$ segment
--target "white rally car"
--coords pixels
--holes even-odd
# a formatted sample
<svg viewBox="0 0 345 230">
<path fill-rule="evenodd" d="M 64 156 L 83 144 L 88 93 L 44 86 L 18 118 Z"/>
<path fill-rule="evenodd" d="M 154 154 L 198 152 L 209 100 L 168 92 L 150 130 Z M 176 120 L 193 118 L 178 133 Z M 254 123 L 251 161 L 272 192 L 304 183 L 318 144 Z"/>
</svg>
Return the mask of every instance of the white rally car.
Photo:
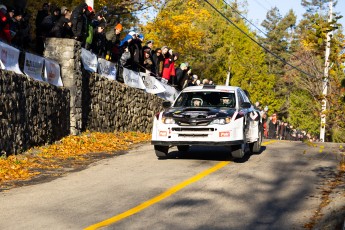
<svg viewBox="0 0 345 230">
<path fill-rule="evenodd" d="M 206 85 L 204 86 L 194 86 L 185 88 L 179 95 L 174 103 L 168 102 L 163 102 L 164 111 L 157 113 L 154 119 L 151 142 L 154 146 L 157 157 L 163 158 L 168 156 L 169 147 L 176 145 L 179 151 L 188 151 L 190 146 L 195 145 L 220 146 L 231 146 L 231 153 L 234 158 L 242 158 L 245 154 L 245 150 L 248 143 L 251 152 L 259 152 L 261 148 L 262 137 L 263 133 L 262 124 L 262 119 L 259 111 L 256 111 L 253 107 L 245 92 L 241 88 L 232 86 L 222 86 Z"/>
</svg>

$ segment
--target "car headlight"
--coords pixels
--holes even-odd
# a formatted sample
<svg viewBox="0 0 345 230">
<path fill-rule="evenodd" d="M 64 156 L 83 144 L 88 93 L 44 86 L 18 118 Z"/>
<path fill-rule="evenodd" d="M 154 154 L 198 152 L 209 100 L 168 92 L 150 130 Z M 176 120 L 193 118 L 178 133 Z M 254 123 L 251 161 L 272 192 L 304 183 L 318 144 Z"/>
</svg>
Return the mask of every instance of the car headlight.
<svg viewBox="0 0 345 230">
<path fill-rule="evenodd" d="M 215 124 L 222 125 L 229 124 L 231 122 L 231 118 L 227 117 L 225 118 L 221 118 L 213 120 L 210 124 Z"/>
<path fill-rule="evenodd" d="M 165 124 L 175 124 L 175 120 L 172 118 L 166 117 L 162 117 L 162 122 Z"/>
</svg>

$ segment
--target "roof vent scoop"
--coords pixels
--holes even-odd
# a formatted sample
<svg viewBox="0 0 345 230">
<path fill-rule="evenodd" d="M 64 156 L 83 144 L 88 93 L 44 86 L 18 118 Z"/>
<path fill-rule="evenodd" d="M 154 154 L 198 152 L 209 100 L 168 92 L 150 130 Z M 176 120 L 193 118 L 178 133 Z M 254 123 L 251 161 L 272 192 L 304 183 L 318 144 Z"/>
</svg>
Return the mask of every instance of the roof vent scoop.
<svg viewBox="0 0 345 230">
<path fill-rule="evenodd" d="M 216 87 L 216 85 L 203 85 L 203 89 L 215 89 Z"/>
</svg>

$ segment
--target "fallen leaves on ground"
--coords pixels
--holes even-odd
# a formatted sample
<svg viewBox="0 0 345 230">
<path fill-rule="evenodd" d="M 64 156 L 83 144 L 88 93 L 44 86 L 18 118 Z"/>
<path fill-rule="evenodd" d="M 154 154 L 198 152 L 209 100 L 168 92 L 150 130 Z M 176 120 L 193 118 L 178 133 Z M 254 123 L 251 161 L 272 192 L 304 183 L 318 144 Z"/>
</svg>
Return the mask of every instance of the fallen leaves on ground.
<svg viewBox="0 0 345 230">
<path fill-rule="evenodd" d="M 151 137 L 150 134 L 135 132 L 120 132 L 110 133 L 90 132 L 86 132 L 76 136 L 68 136 L 57 142 L 51 145 L 42 146 L 33 148 L 22 154 L 18 155 L 12 155 L 8 157 L 0 157 L 0 184 L 10 181 L 17 180 L 28 180 L 41 173 L 39 169 L 55 169 L 60 168 L 68 161 L 83 161 L 88 154 L 93 153 L 110 153 L 121 150 L 127 150 L 133 144 L 149 141 Z"/>
</svg>

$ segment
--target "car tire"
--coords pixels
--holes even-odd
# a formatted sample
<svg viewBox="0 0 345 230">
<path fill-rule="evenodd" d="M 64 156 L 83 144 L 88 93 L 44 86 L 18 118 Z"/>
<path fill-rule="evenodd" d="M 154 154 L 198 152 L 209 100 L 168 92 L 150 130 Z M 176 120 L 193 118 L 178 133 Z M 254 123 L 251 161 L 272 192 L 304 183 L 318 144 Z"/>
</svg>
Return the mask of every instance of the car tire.
<svg viewBox="0 0 345 230">
<path fill-rule="evenodd" d="M 154 147 L 155 153 L 158 158 L 166 158 L 168 155 L 169 146 L 154 145 Z"/>
<path fill-rule="evenodd" d="M 178 151 L 187 152 L 189 150 L 190 146 L 188 145 L 179 145 L 181 146 L 177 146 Z"/>
<path fill-rule="evenodd" d="M 261 126 L 260 126 L 258 131 L 259 133 L 258 132 L 258 137 L 259 137 L 257 141 L 254 142 L 249 144 L 250 151 L 253 153 L 260 153 L 261 149 L 262 140 L 263 134 L 263 130 Z"/>
<path fill-rule="evenodd" d="M 245 154 L 245 144 L 241 144 L 237 145 L 231 146 L 231 154 L 233 158 L 243 158 L 243 157 Z"/>
</svg>

